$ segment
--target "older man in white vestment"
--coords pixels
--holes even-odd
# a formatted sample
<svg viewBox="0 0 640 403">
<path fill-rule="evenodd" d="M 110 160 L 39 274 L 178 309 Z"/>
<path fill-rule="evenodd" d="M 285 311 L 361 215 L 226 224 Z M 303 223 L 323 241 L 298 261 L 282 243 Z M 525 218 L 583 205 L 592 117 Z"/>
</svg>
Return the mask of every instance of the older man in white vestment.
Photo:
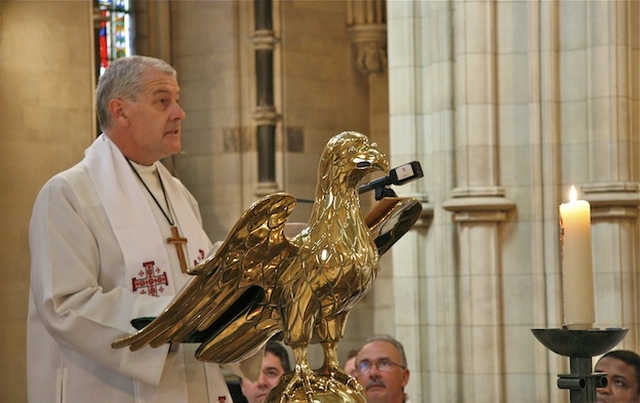
<svg viewBox="0 0 640 403">
<path fill-rule="evenodd" d="M 38 195 L 30 224 L 31 276 L 27 345 L 28 396 L 30 402 L 231 402 L 230 394 L 218 365 L 196 362 L 191 345 L 166 346 L 155 349 L 148 347 L 136 352 L 111 349 L 111 342 L 134 331 L 130 323 L 133 318 L 159 315 L 190 277 L 182 271 L 204 259 L 212 246 L 202 227 L 197 203 L 185 187 L 157 161 L 181 150 L 181 121 L 187 116 L 179 104 L 180 91 L 175 70 L 164 62 L 151 58 L 134 56 L 116 61 L 107 69 L 96 90 L 98 116 L 103 132 L 87 150 L 82 162 L 50 179 Z M 260 369 L 260 351 L 256 369 Z"/>
</svg>

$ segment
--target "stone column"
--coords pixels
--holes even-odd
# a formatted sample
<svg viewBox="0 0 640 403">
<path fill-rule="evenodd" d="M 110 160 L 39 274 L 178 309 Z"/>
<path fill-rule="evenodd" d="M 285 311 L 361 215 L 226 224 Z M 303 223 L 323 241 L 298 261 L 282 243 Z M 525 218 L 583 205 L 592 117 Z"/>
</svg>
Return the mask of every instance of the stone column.
<svg viewBox="0 0 640 403">
<path fill-rule="evenodd" d="M 458 223 L 459 285 L 459 328 L 462 402 L 505 402 L 505 347 L 503 321 L 501 245 L 499 238 L 499 226 L 507 217 L 507 212 L 516 206 L 506 196 L 498 181 L 499 175 L 498 109 L 497 46 L 496 3 L 491 1 L 454 1 L 454 83 L 455 166 L 457 185 L 451 193 L 451 198 L 442 204 L 445 209 L 453 212 L 453 220 Z"/>
<path fill-rule="evenodd" d="M 258 158 L 258 181 L 256 192 L 257 196 L 263 196 L 277 191 L 276 174 L 276 124 L 278 118 L 274 103 L 274 48 L 276 40 L 273 29 L 272 0 L 254 0 L 254 24 L 255 30 L 253 40 L 255 48 L 256 106 L 253 116 L 256 123 L 256 139 Z"/>
<path fill-rule="evenodd" d="M 367 134 L 381 146 L 384 151 L 388 149 L 389 118 L 388 107 L 389 101 L 388 92 L 387 49 L 386 0 L 347 0 L 347 26 L 351 40 L 356 52 L 355 62 L 359 71 L 367 77 L 369 88 L 369 102 L 370 130 Z"/>
<path fill-rule="evenodd" d="M 392 247 L 393 279 L 393 326 L 395 333 L 405 346 L 411 378 L 405 390 L 413 402 L 459 401 L 457 367 L 458 341 L 455 326 L 456 308 L 455 271 L 453 255 L 452 232 L 453 226 L 448 215 L 441 213 L 439 206 L 452 187 L 450 180 L 452 169 L 451 153 L 452 133 L 452 109 L 449 80 L 452 66 L 448 49 L 451 37 L 450 6 L 448 2 L 388 1 L 389 86 L 390 156 L 397 163 L 419 160 L 423 167 L 426 177 L 397 189 L 398 194 L 416 197 L 422 201 L 424 215 L 417 225 Z M 421 42 L 426 35 L 443 40 L 443 47 Z"/>
<path fill-rule="evenodd" d="M 134 11 L 135 15 L 135 53 L 159 58 L 169 63 L 173 63 L 171 51 L 171 10 L 170 2 L 166 1 L 155 2 L 144 1 L 140 2 L 135 2 L 135 7 Z"/>
<path fill-rule="evenodd" d="M 357 72 L 367 80 L 368 98 L 368 125 L 366 135 L 373 141 L 377 142 L 380 149 L 389 153 L 389 94 L 388 87 L 387 52 L 386 0 L 346 0 L 347 13 L 346 24 L 355 55 L 353 59 Z M 387 333 L 398 336 L 395 331 L 393 286 L 395 281 L 393 270 L 382 270 L 376 281 L 376 286 L 369 299 L 360 304 L 371 303 L 376 314 L 365 319 L 373 324 L 374 333 Z M 372 194 L 362 198 L 362 210 L 368 210 L 375 201 Z M 381 258 L 381 266 L 390 266 L 390 259 L 395 252 L 395 248 Z M 363 311 L 358 311 L 357 316 Z"/>
<path fill-rule="evenodd" d="M 364 74 L 379 73 L 384 73 L 387 63 L 387 34 L 386 19 L 385 0 L 347 0 L 347 24 L 352 42 L 356 46 L 357 54 L 357 66 Z"/>
<path fill-rule="evenodd" d="M 593 2 L 585 1 L 585 10 L 587 25 L 584 33 L 587 68 L 583 76 L 586 93 L 586 112 L 585 127 L 589 141 L 588 158 L 589 182 L 582 187 L 586 199 L 592 204 L 592 233 L 594 274 L 596 303 L 596 322 L 599 327 L 628 327 L 629 331 L 622 343 L 622 347 L 636 351 L 640 348 L 639 339 L 640 311 L 638 294 L 640 290 L 638 222 L 638 208 L 640 201 L 638 134 L 640 130 L 639 114 L 640 86 L 638 54 L 640 50 L 638 24 L 640 16 L 640 7 L 636 1 L 602 2 Z"/>
</svg>

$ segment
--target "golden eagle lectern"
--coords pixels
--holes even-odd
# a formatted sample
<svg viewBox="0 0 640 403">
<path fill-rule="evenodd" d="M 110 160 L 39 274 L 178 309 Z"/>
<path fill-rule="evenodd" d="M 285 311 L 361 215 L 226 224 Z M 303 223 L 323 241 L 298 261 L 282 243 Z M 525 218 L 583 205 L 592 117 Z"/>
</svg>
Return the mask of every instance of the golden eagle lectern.
<svg viewBox="0 0 640 403">
<path fill-rule="evenodd" d="M 225 364 L 241 361 L 258 352 L 271 337 L 281 332 L 283 342 L 292 348 L 295 360 L 295 370 L 283 376 L 279 384 L 267 397 L 267 402 L 365 402 L 361 387 L 356 380 L 342 371 L 338 363 L 337 350 L 350 309 L 372 288 L 379 269 L 379 254 L 385 251 L 414 224 L 422 208 L 416 199 L 397 198 L 390 206 L 365 223 L 360 208 L 358 184 L 368 174 L 376 170 L 389 171 L 388 158 L 366 136 L 355 132 L 342 132 L 329 140 L 321 157 L 315 201 L 307 228 L 289 239 L 284 235 L 285 223 L 297 201 L 290 194 L 278 193 L 267 196 L 254 203 L 241 217 L 217 251 L 187 272 L 195 277 L 175 298 L 162 314 L 137 333 L 114 342 L 113 348 L 129 347 L 134 350 L 150 345 L 155 348 L 168 342 L 184 342 L 195 333 L 204 332 L 203 340 L 196 353 L 198 360 Z M 320 343 L 324 352 L 324 364 L 317 370 L 310 369 L 307 354 L 311 342 Z M 384 239 L 383 244 L 376 245 L 377 239 Z"/>
</svg>

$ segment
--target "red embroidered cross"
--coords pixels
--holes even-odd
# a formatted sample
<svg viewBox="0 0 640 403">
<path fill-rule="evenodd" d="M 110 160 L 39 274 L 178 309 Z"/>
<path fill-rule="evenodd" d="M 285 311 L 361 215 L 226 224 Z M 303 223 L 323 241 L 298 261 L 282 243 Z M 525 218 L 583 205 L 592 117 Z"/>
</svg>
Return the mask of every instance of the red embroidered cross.
<svg viewBox="0 0 640 403">
<path fill-rule="evenodd" d="M 168 280 L 166 272 L 161 272 L 161 268 L 154 268 L 155 264 L 154 261 L 143 262 L 144 270 L 140 270 L 138 274 L 138 278 L 132 278 L 132 288 L 134 292 L 141 288 L 146 287 L 148 290 L 141 290 L 139 294 L 144 294 L 148 291 L 151 296 L 157 296 L 159 291 L 161 294 L 164 290 L 163 285 L 168 285 Z M 156 287 L 158 285 L 161 287 Z"/>
<path fill-rule="evenodd" d="M 193 264 L 194 266 L 200 263 L 205 258 L 205 254 L 204 250 L 200 249 L 199 248 L 197 258 L 193 260 Z"/>
<path fill-rule="evenodd" d="M 219 403 L 223 403 L 226 402 L 226 396 L 218 396 L 218 401 Z"/>
</svg>

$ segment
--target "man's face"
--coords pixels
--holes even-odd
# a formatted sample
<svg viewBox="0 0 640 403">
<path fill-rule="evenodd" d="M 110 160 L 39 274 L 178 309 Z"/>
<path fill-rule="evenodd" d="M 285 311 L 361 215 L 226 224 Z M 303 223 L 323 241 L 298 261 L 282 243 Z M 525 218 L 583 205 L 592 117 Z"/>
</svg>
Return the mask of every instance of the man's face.
<svg viewBox="0 0 640 403">
<path fill-rule="evenodd" d="M 616 358 L 610 357 L 604 357 L 598 363 L 595 368 L 595 372 L 606 372 L 608 383 L 606 387 L 597 389 L 597 403 L 636 403 L 640 402 L 640 398 L 638 390 L 639 385 L 637 380 L 635 368 Z"/>
<path fill-rule="evenodd" d="M 262 403 L 267 395 L 278 383 L 280 378 L 284 373 L 284 369 L 279 358 L 270 352 L 266 352 L 262 364 L 261 373 L 256 383 L 243 378 L 241 384 L 241 390 L 249 403 Z"/>
<path fill-rule="evenodd" d="M 128 142 L 135 151 L 134 160 L 139 163 L 148 165 L 158 160 L 177 153 L 181 151 L 181 121 L 187 116 L 179 104 L 180 90 L 177 80 L 172 76 L 155 69 L 147 67 L 141 76 L 142 92 L 135 101 L 123 101 L 124 112 L 127 119 L 127 132 L 129 137 Z"/>
<path fill-rule="evenodd" d="M 394 345 L 384 341 L 375 341 L 369 343 L 362 347 L 358 353 L 356 360 L 357 363 L 356 368 L 360 368 L 360 363 L 364 362 L 368 362 L 372 364 L 379 364 L 386 361 L 394 364 L 387 367 L 388 371 L 380 371 L 377 365 L 371 365 L 369 370 L 363 373 L 358 370 L 356 379 L 365 388 L 365 396 L 368 403 L 401 403 L 403 400 L 403 388 L 408 383 L 409 377 L 409 371 L 401 367 L 402 363 L 401 357 Z"/>
</svg>

